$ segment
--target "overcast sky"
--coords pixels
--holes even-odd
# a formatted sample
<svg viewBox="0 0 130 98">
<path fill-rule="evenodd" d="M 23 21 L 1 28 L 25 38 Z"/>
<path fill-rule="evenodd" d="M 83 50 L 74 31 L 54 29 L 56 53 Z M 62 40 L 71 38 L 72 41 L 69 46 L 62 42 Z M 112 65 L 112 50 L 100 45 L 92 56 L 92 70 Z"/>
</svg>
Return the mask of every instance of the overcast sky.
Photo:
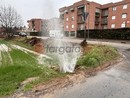
<svg viewBox="0 0 130 98">
<path fill-rule="evenodd" d="M 58 9 L 64 6 L 68 6 L 74 3 L 74 2 L 81 1 L 79 0 L 0 0 L 0 5 L 10 5 L 14 7 L 22 17 L 24 21 L 24 24 L 27 25 L 26 22 L 28 19 L 35 18 L 45 18 L 45 19 L 53 17 L 58 17 Z M 122 0 L 90 0 L 88 1 L 92 1 L 102 4 L 113 2 L 117 2 Z"/>
</svg>

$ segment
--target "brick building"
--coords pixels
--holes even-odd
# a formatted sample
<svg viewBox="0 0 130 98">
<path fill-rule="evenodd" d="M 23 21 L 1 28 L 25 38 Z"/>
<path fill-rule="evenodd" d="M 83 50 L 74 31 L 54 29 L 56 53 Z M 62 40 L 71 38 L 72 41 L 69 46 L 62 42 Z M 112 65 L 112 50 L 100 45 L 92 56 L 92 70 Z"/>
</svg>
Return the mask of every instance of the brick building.
<svg viewBox="0 0 130 98">
<path fill-rule="evenodd" d="M 119 2 L 114 3 L 110 3 L 102 5 L 95 2 L 91 2 L 86 0 L 82 0 L 78 2 L 77 2 L 70 6 L 61 8 L 59 9 L 60 13 L 60 16 L 63 21 L 64 25 L 64 31 L 65 31 L 67 35 L 72 36 L 76 36 L 77 29 L 78 30 L 84 30 L 86 24 L 86 28 L 89 29 L 112 29 L 121 28 L 130 27 L 130 0 L 123 0 Z M 87 12 L 89 13 L 89 17 L 88 15 L 86 22 L 84 21 L 83 16 L 83 12 Z"/>
<path fill-rule="evenodd" d="M 43 21 L 42 19 L 32 19 L 27 21 L 28 23 L 28 28 L 29 32 L 41 32 L 42 31 L 42 27 Z"/>
<path fill-rule="evenodd" d="M 40 33 L 38 32 L 42 33 L 43 36 L 49 36 L 49 31 L 52 30 L 57 30 L 63 27 L 59 27 L 62 26 L 60 22 L 61 22 L 60 19 L 61 18 L 57 18 L 45 19 L 34 19 L 36 18 L 26 21 L 28 22 L 28 32 L 33 32 L 31 33 L 36 32 Z"/>
</svg>

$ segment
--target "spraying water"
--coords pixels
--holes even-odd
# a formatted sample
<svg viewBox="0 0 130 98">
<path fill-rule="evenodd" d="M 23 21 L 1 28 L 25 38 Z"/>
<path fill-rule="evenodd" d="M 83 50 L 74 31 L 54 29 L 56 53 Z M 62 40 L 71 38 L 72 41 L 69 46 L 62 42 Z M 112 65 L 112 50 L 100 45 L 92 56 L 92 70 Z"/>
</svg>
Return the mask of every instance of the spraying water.
<svg viewBox="0 0 130 98">
<path fill-rule="evenodd" d="M 62 27 L 63 20 L 62 20 L 58 18 L 59 19 L 53 19 L 49 20 L 46 24 L 47 27 L 43 27 L 48 29 L 46 31 L 46 32 L 43 33 L 49 33 L 45 35 L 48 35 L 53 38 L 49 38 L 45 44 L 46 44 L 46 55 L 48 55 L 52 58 L 58 63 L 60 70 L 61 71 L 67 73 L 65 72 L 70 72 L 70 73 L 74 72 L 74 71 L 78 57 L 79 58 L 81 54 L 81 49 L 80 45 L 68 42 L 65 41 L 63 36 L 64 34 L 63 25 Z M 50 15 L 51 17 L 51 13 L 49 13 L 49 12 L 53 12 L 54 15 L 54 10 L 49 9 L 47 10 Z M 53 8 L 52 3 L 49 1 L 51 8 Z M 45 31 L 45 29 L 43 30 Z"/>
<path fill-rule="evenodd" d="M 74 71 L 78 57 L 79 58 L 81 54 L 81 49 L 79 45 L 70 43 L 68 42 L 64 42 L 63 40 L 54 38 L 51 43 L 48 44 L 46 48 L 46 54 L 50 56 L 57 62 L 60 68 L 60 71 L 65 72 L 70 72 L 70 73 L 74 72 Z"/>
</svg>

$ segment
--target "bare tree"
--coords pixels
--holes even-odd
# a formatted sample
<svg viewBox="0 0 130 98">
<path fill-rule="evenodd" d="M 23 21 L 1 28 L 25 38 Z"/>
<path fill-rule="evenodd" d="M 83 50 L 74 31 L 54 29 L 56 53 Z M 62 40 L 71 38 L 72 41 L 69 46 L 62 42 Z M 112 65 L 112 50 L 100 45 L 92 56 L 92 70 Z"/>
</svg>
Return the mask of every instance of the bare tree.
<svg viewBox="0 0 130 98">
<path fill-rule="evenodd" d="M 8 37 L 6 38 L 10 38 L 14 36 L 15 28 L 17 28 L 21 26 L 22 26 L 22 24 L 23 22 L 21 17 L 20 14 L 17 13 L 17 12 L 13 7 L 9 6 L 5 7 L 7 6 L 0 6 L 0 25 L 4 28 L 6 36 Z"/>
</svg>

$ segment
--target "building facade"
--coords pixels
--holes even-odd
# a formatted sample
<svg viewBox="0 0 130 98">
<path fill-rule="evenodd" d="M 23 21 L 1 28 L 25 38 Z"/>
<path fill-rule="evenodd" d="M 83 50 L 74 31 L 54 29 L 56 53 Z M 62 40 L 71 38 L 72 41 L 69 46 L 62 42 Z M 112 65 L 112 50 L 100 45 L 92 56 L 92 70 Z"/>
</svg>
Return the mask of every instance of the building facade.
<svg viewBox="0 0 130 98">
<path fill-rule="evenodd" d="M 123 28 L 130 27 L 130 0 L 125 0 L 118 2 L 114 3 L 110 3 L 102 5 L 95 2 L 91 2 L 86 0 L 82 0 L 78 2 L 77 2 L 70 6 L 61 8 L 59 9 L 60 13 L 60 17 L 63 21 L 64 26 L 64 30 L 68 36 L 76 36 L 77 29 L 78 30 L 84 30 L 86 25 L 86 29 L 110 29 Z M 84 21 L 83 14 L 84 12 L 88 12 L 89 14 L 86 21 Z"/>
<path fill-rule="evenodd" d="M 33 32 L 31 33 L 36 32 L 40 33 L 38 32 L 42 33 L 43 36 L 49 36 L 50 29 L 51 30 L 58 30 L 62 28 L 63 28 L 62 24 L 60 20 L 60 18 L 56 18 L 46 19 L 38 19 L 34 18 L 32 19 L 31 19 L 27 21 L 28 23 L 28 32 Z"/>
<path fill-rule="evenodd" d="M 31 32 L 41 32 L 42 31 L 42 27 L 43 21 L 42 19 L 34 19 L 36 18 L 26 21 L 28 22 L 28 31 Z"/>
</svg>

